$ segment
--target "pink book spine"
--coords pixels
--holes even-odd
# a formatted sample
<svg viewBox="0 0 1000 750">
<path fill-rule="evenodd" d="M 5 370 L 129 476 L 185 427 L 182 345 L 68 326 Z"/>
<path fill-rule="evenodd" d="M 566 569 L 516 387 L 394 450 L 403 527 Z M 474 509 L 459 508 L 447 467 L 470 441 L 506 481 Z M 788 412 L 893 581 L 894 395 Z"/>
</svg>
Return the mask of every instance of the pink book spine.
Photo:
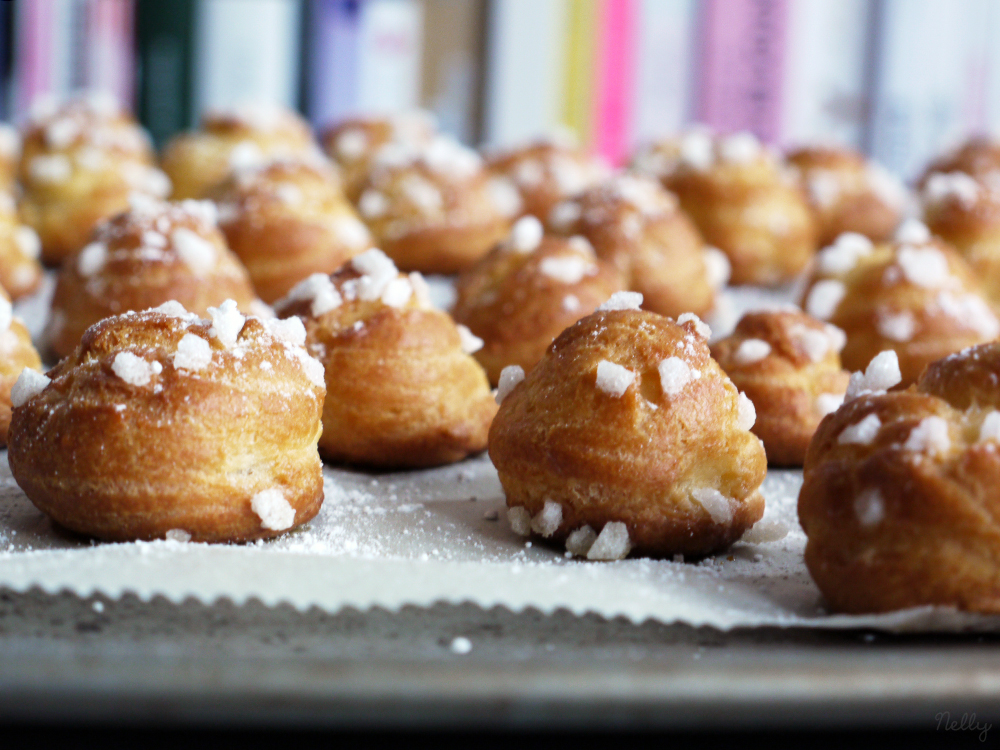
<svg viewBox="0 0 1000 750">
<path fill-rule="evenodd" d="M 788 0 L 704 0 L 702 7 L 700 48 L 699 53 L 700 68 L 697 112 L 699 120 L 722 132 L 748 130 L 766 142 L 776 142 L 780 137 L 785 56 L 789 8 Z"/>
<path fill-rule="evenodd" d="M 638 12 L 638 0 L 604 0 L 599 7 L 598 18 L 593 141 L 595 151 L 616 166 L 624 162 L 630 152 L 634 110 L 632 97 L 636 67 L 635 63 L 636 19 Z"/>
<path fill-rule="evenodd" d="M 33 101 L 40 96 L 51 91 L 54 83 L 52 67 L 53 63 L 52 36 L 54 23 L 52 3 L 48 0 L 34 0 L 31 2 L 18 4 L 15 17 L 15 33 L 17 41 L 16 54 L 16 110 L 20 116 L 26 115 Z"/>
<path fill-rule="evenodd" d="M 104 90 L 114 94 L 121 104 L 129 108 L 133 106 L 135 65 L 133 43 L 133 2 L 129 0 L 89 0 L 87 27 L 87 62 L 86 81 L 89 88 Z"/>
</svg>

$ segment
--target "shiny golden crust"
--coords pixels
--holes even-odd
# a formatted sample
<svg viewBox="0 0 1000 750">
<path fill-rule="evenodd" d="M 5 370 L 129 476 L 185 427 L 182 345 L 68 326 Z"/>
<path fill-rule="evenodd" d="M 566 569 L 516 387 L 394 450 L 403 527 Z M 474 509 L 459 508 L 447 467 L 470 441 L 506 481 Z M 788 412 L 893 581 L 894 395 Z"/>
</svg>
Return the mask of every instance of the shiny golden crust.
<svg viewBox="0 0 1000 750">
<path fill-rule="evenodd" d="M 1000 185 L 989 185 L 977 182 L 961 173 L 930 174 L 923 193 L 924 220 L 930 231 L 957 249 L 968 263 L 975 277 L 980 281 L 983 291 L 994 306 L 1000 305 Z"/>
<path fill-rule="evenodd" d="M 1000 344 L 984 344 L 932 364 L 915 387 L 903 392 L 863 396 L 848 403 L 822 422 L 807 455 L 804 484 L 799 497 L 799 519 L 808 537 L 805 559 L 810 572 L 833 610 L 850 613 L 877 612 L 926 605 L 950 606 L 969 611 L 1000 613 L 1000 457 L 997 379 L 1000 375 Z M 877 422 L 865 442 L 840 442 L 845 430 L 866 419 Z"/>
<path fill-rule="evenodd" d="M 460 276 L 456 285 L 457 299 L 452 315 L 456 322 L 467 326 L 473 334 L 483 339 L 483 347 L 473 354 L 485 370 L 492 384 L 496 385 L 504 366 L 519 365 L 527 372 L 538 362 L 557 335 L 584 315 L 589 314 L 615 292 L 624 288 L 624 280 L 616 267 L 595 257 L 592 247 L 582 238 L 575 240 L 550 236 L 542 239 L 537 247 L 526 251 L 517 249 L 513 237 L 494 248 L 487 256 Z"/>
<path fill-rule="evenodd" d="M 22 370 L 28 368 L 38 371 L 42 370 L 41 360 L 31 341 L 30 334 L 19 319 L 10 317 L 11 312 L 9 300 L 0 291 L 0 314 L 11 323 L 0 334 L 0 447 L 6 446 L 11 416 L 11 391 Z"/>
<path fill-rule="evenodd" d="M 423 280 L 416 274 L 400 276 L 380 251 L 369 251 L 330 277 L 315 275 L 294 290 L 276 309 L 280 317 L 297 316 L 305 322 L 310 350 L 326 367 L 328 393 L 323 412 L 323 434 L 319 444 L 321 454 L 327 461 L 375 467 L 425 467 L 450 463 L 485 449 L 488 429 L 496 408 L 485 373 L 476 361 L 463 350 L 460 332 L 449 316 L 430 307 Z M 354 265 L 371 261 L 370 274 L 361 274 Z"/>
<path fill-rule="evenodd" d="M 53 350 L 60 358 L 72 352 L 87 329 L 101 319 L 128 311 L 143 310 L 176 299 L 188 309 L 199 314 L 229 298 L 234 299 L 242 310 L 250 311 L 256 300 L 247 271 L 227 248 L 224 237 L 215 226 L 214 205 L 207 202 L 162 203 L 155 201 L 137 202 L 129 212 L 116 216 L 95 230 L 92 242 L 66 261 L 59 274 L 53 298 L 48 337 Z M 182 233 L 183 255 L 176 243 L 178 229 Z"/>
<path fill-rule="evenodd" d="M 153 153 L 147 136 L 131 117 L 116 107 L 105 104 L 98 106 L 86 99 L 78 99 L 30 122 L 24 133 L 20 177 L 24 190 L 20 206 L 21 219 L 38 233 L 42 244 L 42 259 L 48 264 L 57 264 L 84 245 L 94 227 L 101 221 L 127 208 L 129 195 L 135 192 L 163 198 L 170 192 L 170 181 L 153 164 Z"/>
<path fill-rule="evenodd" d="M 822 251 L 803 294 L 803 308 L 816 317 L 826 320 L 844 331 L 848 341 L 840 356 L 844 367 L 852 371 L 863 370 L 871 359 L 881 351 L 891 349 L 898 355 L 904 386 L 914 383 L 928 364 L 963 348 L 991 340 L 1000 335 L 1000 322 L 978 292 L 979 288 L 967 265 L 953 249 L 938 239 L 919 244 L 898 242 L 870 247 L 852 263 L 841 265 L 836 262 L 839 253 L 843 254 L 843 240 Z M 846 235 L 854 243 L 865 241 L 856 235 Z M 842 298 L 834 305 L 828 303 L 837 296 Z"/>
<path fill-rule="evenodd" d="M 372 165 L 375 154 L 384 146 L 395 143 L 418 149 L 428 146 L 438 131 L 433 116 L 426 112 L 418 110 L 385 117 L 361 117 L 345 120 L 328 129 L 320 138 L 325 152 L 340 168 L 345 193 L 351 201 L 357 203 Z"/>
<path fill-rule="evenodd" d="M 791 280 L 805 268 L 817 248 L 817 229 L 803 190 L 770 152 L 762 148 L 747 133 L 718 139 L 704 162 L 681 161 L 676 170 L 664 179 L 666 186 L 676 194 L 684 211 L 690 216 L 706 241 L 726 253 L 732 265 L 732 284 L 777 284 Z"/>
<path fill-rule="evenodd" d="M 968 174 L 978 179 L 995 178 L 1000 172 L 1000 143 L 987 136 L 976 136 L 963 143 L 957 148 L 941 156 L 930 164 L 918 181 L 918 188 L 923 189 L 932 174 L 958 172 Z"/>
<path fill-rule="evenodd" d="M 308 124 L 294 112 L 277 108 L 251 108 L 209 112 L 203 117 L 200 130 L 179 134 L 168 143 L 162 155 L 161 166 L 173 182 L 173 199 L 203 198 L 224 181 L 233 168 L 257 166 L 275 158 L 323 159 Z"/>
<path fill-rule="evenodd" d="M 490 430 L 489 450 L 511 508 L 522 507 L 536 517 L 549 499 L 562 505 L 561 523 L 546 538 L 562 543 L 572 531 L 586 525 L 599 532 L 609 522 L 625 523 L 634 553 L 658 556 L 709 554 L 729 546 L 762 516 L 765 502 L 758 489 L 765 476 L 766 460 L 761 442 L 740 425 L 741 409 L 737 390 L 713 360 L 693 321 L 680 325 L 653 313 L 635 310 L 600 311 L 579 321 L 557 338 L 539 364 L 505 398 Z M 637 377 L 618 398 L 596 385 L 598 365 L 605 360 L 629 369 Z M 671 395 L 666 394 L 658 367 L 673 356 L 701 374 Z M 714 520 L 707 507 L 691 495 L 708 488 L 720 491 L 731 518 Z"/>
<path fill-rule="evenodd" d="M 545 222 L 554 205 L 591 187 L 609 175 L 607 165 L 579 149 L 551 141 L 542 141 L 519 149 L 495 155 L 487 161 L 487 168 L 497 175 L 507 178 L 518 188 L 523 204 L 522 213 L 532 215 Z"/>
<path fill-rule="evenodd" d="M 485 255 L 491 247 L 506 236 L 521 203 L 516 191 L 507 181 L 492 176 L 483 169 L 478 154 L 440 137 L 424 150 L 412 150 L 399 145 L 383 148 L 377 155 L 362 189 L 358 204 L 360 214 L 375 238 L 375 244 L 394 260 L 401 269 L 433 273 L 458 273 Z"/>
<path fill-rule="evenodd" d="M 213 322 L 152 311 L 109 318 L 89 329 L 79 348 L 49 373 L 53 382 L 14 410 L 10 431 L 9 460 L 14 478 L 39 509 L 70 530 L 108 540 L 157 539 L 176 529 L 205 542 L 243 541 L 271 537 L 316 515 L 323 499 L 322 466 L 316 449 L 324 391 L 319 366 L 299 347 L 254 318 L 247 319 L 234 333 L 234 344 L 227 348 L 213 332 Z M 294 510 L 294 519 L 278 520 L 253 505 L 258 494 L 275 489 Z M 211 359 L 203 366 L 181 359 L 182 339 L 198 339 Z"/>
<path fill-rule="evenodd" d="M 839 350 L 845 342 L 842 332 L 801 312 L 790 310 L 748 312 L 738 323 L 732 335 L 713 344 L 711 354 L 739 390 L 744 392 L 756 408 L 756 421 L 751 431 L 763 440 L 769 464 L 781 466 L 802 466 L 809 442 L 823 416 L 839 405 L 848 384 L 849 373 L 841 368 Z"/>
<path fill-rule="evenodd" d="M 372 246 L 370 233 L 340 191 L 331 174 L 315 166 L 293 161 L 277 161 L 257 170 L 239 171 L 212 195 L 219 204 L 220 226 L 232 250 L 246 266 L 258 295 L 268 304 L 285 295 L 296 283 L 316 272 L 331 273 L 353 256 Z"/>
<path fill-rule="evenodd" d="M 642 292 L 646 309 L 665 315 L 678 315 L 684 312 L 707 313 L 714 305 L 715 289 L 723 279 L 711 279 L 703 241 L 690 219 L 677 207 L 676 198 L 650 178 L 621 174 L 586 191 L 574 199 L 560 203 L 549 214 L 548 225 L 554 232 L 568 236 L 578 234 L 588 238 L 599 257 L 616 265 L 625 277 L 629 289 Z"/>
<path fill-rule="evenodd" d="M 14 299 L 18 299 L 36 290 L 42 281 L 43 271 L 39 261 L 41 246 L 40 238 L 32 228 L 19 222 L 15 201 L 11 195 L 0 192 L 0 286 Z"/>
<path fill-rule="evenodd" d="M 901 219 L 906 197 L 904 186 L 882 167 L 865 159 L 860 153 L 844 148 L 812 147 L 795 150 L 788 155 L 788 161 L 798 169 L 816 218 L 821 246 L 829 245 L 843 232 L 856 232 L 876 241 L 888 240 Z"/>
</svg>

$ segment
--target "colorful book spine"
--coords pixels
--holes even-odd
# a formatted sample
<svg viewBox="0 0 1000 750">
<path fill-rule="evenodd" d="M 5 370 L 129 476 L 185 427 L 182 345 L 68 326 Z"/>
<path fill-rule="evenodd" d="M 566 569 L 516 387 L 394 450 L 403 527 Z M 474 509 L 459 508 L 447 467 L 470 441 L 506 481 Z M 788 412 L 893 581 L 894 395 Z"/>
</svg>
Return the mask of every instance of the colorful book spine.
<svg viewBox="0 0 1000 750">
<path fill-rule="evenodd" d="M 631 148 L 635 67 L 636 23 L 638 4 L 635 0 L 603 0 L 600 10 L 599 35 L 597 40 L 597 62 L 593 143 L 594 150 L 613 165 L 619 165 L 627 158 Z"/>
<path fill-rule="evenodd" d="M 568 4 L 566 16 L 564 50 L 565 51 L 563 97 L 561 124 L 574 133 L 580 143 L 590 145 L 593 139 L 593 107 L 595 96 L 594 76 L 595 72 L 595 41 L 597 37 L 598 13 L 598 0 L 574 0 Z"/>
<path fill-rule="evenodd" d="M 422 3 L 417 0 L 368 0 L 362 4 L 362 15 L 358 51 L 357 74 L 358 78 L 357 105 L 362 112 L 393 112 L 416 107 L 420 100 L 421 62 L 423 27 Z"/>
<path fill-rule="evenodd" d="M 306 75 L 306 108 L 309 118 L 319 128 L 356 111 L 358 102 L 358 83 L 357 64 L 359 53 L 361 14 L 361 0 L 311 0 L 308 5 Z"/>
<path fill-rule="evenodd" d="M 698 89 L 697 117 L 701 121 L 723 132 L 748 130 L 763 140 L 773 142 L 779 139 L 782 121 L 782 100 L 785 65 L 786 36 L 789 0 L 703 0 L 701 9 L 700 70 Z"/>
<path fill-rule="evenodd" d="M 139 61 L 136 91 L 136 111 L 141 122 L 149 131 L 157 145 L 162 146 L 172 134 L 195 125 L 196 114 L 193 102 L 195 0 L 173 0 L 168 5 L 157 0 L 138 0 L 135 13 L 136 47 Z"/>
<path fill-rule="evenodd" d="M 89 0 L 86 6 L 85 33 L 86 43 L 83 47 L 83 63 L 84 79 L 80 86 L 110 92 L 124 105 L 131 108 L 134 104 L 135 72 L 134 31 L 134 3 L 129 0 Z"/>
</svg>

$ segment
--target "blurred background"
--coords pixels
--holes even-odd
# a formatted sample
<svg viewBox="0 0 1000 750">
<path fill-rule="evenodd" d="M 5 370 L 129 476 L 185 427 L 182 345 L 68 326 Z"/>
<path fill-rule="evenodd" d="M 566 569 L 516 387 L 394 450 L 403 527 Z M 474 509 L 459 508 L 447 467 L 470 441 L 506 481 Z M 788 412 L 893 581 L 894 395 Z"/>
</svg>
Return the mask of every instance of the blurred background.
<svg viewBox="0 0 1000 750">
<path fill-rule="evenodd" d="M 1000 131 L 1000 4 L 991 0 L 170 0 L 17 0 L 0 4 L 3 118 L 18 121 L 36 97 L 87 87 L 109 89 L 132 106 L 159 144 L 176 131 L 193 126 L 204 107 L 271 100 L 300 109 L 318 127 L 350 114 L 423 106 L 437 114 L 443 129 L 469 144 L 508 145 L 564 127 L 616 164 L 625 159 L 638 144 L 701 121 L 724 131 L 750 130 L 764 140 L 784 146 L 817 141 L 843 143 L 863 150 L 902 176 L 911 177 L 931 156 L 969 134 Z"/>
</svg>

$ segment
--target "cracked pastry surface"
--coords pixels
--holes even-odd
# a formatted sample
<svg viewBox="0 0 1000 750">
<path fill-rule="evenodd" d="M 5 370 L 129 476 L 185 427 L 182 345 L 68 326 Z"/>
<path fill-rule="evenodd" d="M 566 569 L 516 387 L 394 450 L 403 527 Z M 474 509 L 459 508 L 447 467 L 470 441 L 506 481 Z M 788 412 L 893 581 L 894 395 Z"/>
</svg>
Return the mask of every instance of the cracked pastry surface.
<svg viewBox="0 0 1000 750">
<path fill-rule="evenodd" d="M 375 249 L 362 253 L 332 275 L 315 274 L 302 282 L 275 306 L 281 317 L 298 316 L 306 325 L 308 348 L 326 366 L 327 396 L 323 410 L 323 433 L 318 447 L 327 461 L 375 467 L 424 467 L 450 463 L 485 449 L 488 429 L 496 409 L 486 375 L 471 354 L 481 342 L 428 302 L 426 283 L 418 273 L 400 274 L 389 257 Z"/>
<path fill-rule="evenodd" d="M 173 301 L 156 309 L 107 318 L 89 329 L 78 348 L 45 376 L 26 369 L 14 387 L 8 456 L 13 475 L 32 503 L 59 524 L 79 533 L 113 541 L 168 538 L 211 542 L 244 541 L 272 537 L 311 519 L 323 501 L 322 467 L 317 450 L 324 390 L 323 368 L 303 348 L 305 333 L 299 321 L 264 321 L 243 316 L 229 300 L 202 320 Z"/>
<path fill-rule="evenodd" d="M 565 545 L 570 552 L 596 559 L 624 557 L 630 550 L 646 556 L 706 555 L 729 546 L 762 516 L 765 502 L 758 489 L 765 476 L 766 460 L 761 441 L 749 431 L 754 419 L 752 402 L 741 394 L 709 355 L 706 326 L 694 315 L 681 316 L 679 322 L 635 308 L 641 300 L 634 292 L 616 293 L 602 309 L 576 323 L 557 338 L 539 364 L 527 376 L 510 367 L 501 378 L 498 396 L 503 402 L 490 430 L 489 452 L 504 488 L 513 529 Z"/>
<path fill-rule="evenodd" d="M 932 237 L 922 225 L 910 223 L 901 226 L 898 240 L 877 246 L 861 235 L 847 233 L 819 254 L 802 298 L 804 311 L 843 330 L 848 339 L 840 358 L 848 370 L 862 370 L 882 350 L 891 349 L 898 355 L 904 386 L 914 383 L 928 364 L 965 347 L 992 340 L 1000 334 L 1000 322 L 979 291 L 979 287 L 967 264 L 953 248 Z"/>
<path fill-rule="evenodd" d="M 581 235 L 592 244 L 600 258 L 614 264 L 625 277 L 628 288 L 642 294 L 647 309 L 666 315 L 678 315 L 684 312 L 707 313 L 713 306 L 717 289 L 724 285 L 729 275 L 729 265 L 722 253 L 705 245 L 697 229 L 679 207 L 675 196 L 662 188 L 650 177 L 619 174 L 554 207 L 548 216 L 548 227 L 555 233 L 566 236 Z"/>
<path fill-rule="evenodd" d="M 281 160 L 260 167 L 236 171 L 213 195 L 219 207 L 219 226 L 225 235 L 230 248 L 246 266 L 258 295 L 269 304 L 285 295 L 295 284 L 313 273 L 334 271 L 353 256 L 372 246 L 371 235 L 338 187 L 332 172 L 299 161 Z"/>
<path fill-rule="evenodd" d="M 915 385 L 904 391 L 884 392 L 891 379 L 872 384 L 852 375 L 853 398 L 821 424 L 807 454 L 804 483 L 798 501 L 799 518 L 808 538 L 805 554 L 807 568 L 833 610 L 848 613 L 880 612 L 926 605 L 948 606 L 975 612 L 1000 613 L 1000 437 L 1000 400 L 996 386 L 1000 373 L 1000 345 L 992 343 L 969 348 L 931 364 Z"/>
<path fill-rule="evenodd" d="M 616 267 L 597 258 L 590 243 L 580 236 L 569 238 L 543 235 L 543 227 L 534 216 L 526 216 L 518 221 L 507 239 L 459 277 L 456 285 L 457 299 L 452 315 L 456 322 L 465 326 L 484 342 L 474 355 L 486 371 L 491 383 L 496 384 L 504 367 L 515 364 L 529 371 L 541 358 L 553 339 L 566 328 L 595 309 L 613 293 L 624 287 L 624 279 Z"/>
<path fill-rule="evenodd" d="M 173 299 L 195 312 L 205 314 L 210 307 L 232 297 L 242 309 L 252 312 L 260 311 L 247 271 L 227 247 L 223 236 L 216 226 L 216 207 L 209 201 L 162 202 L 133 196 L 131 209 L 99 226 L 88 244 L 64 264 L 57 279 L 47 337 L 53 350 L 60 356 L 67 356 L 79 342 L 85 330 L 101 319 L 131 310 L 143 310 Z"/>
<path fill-rule="evenodd" d="M 840 406 L 848 384 L 849 373 L 841 367 L 839 352 L 845 344 L 845 335 L 839 329 L 793 309 L 752 311 L 739 320 L 733 334 L 711 345 L 712 355 L 733 382 L 754 404 L 757 416 L 752 431 L 763 441 L 769 464 L 781 466 L 802 466 L 808 445 L 822 418 Z"/>
</svg>

